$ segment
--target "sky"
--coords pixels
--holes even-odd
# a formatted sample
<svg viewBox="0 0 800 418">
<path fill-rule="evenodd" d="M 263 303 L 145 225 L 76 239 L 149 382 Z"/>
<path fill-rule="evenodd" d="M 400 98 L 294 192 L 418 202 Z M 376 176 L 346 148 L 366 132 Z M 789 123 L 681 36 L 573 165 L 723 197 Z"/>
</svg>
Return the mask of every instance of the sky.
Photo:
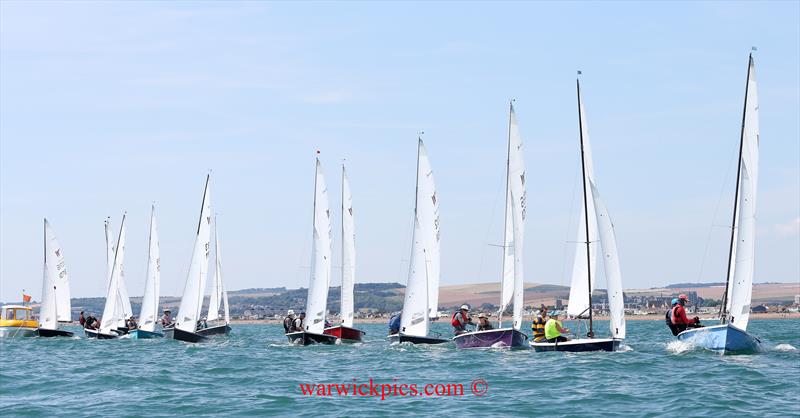
<svg viewBox="0 0 800 418">
<path fill-rule="evenodd" d="M 161 248 L 162 295 L 180 295 L 185 284 L 206 174 L 211 170 L 212 205 L 217 215 L 227 289 L 307 286 L 311 249 L 314 160 L 318 149 L 331 195 L 335 255 L 339 254 L 340 170 L 345 160 L 352 189 L 356 231 L 356 281 L 406 281 L 412 225 L 417 134 L 421 130 L 433 168 L 440 202 L 442 285 L 499 281 L 501 265 L 502 217 L 509 99 L 513 98 L 525 147 L 528 212 L 524 260 L 526 282 L 569 285 L 579 207 L 580 164 L 575 78 L 579 69 L 596 177 L 616 230 L 624 288 L 641 288 L 681 282 L 724 282 L 748 54 L 755 45 L 761 133 L 755 281 L 800 282 L 800 3 L 796 2 L 306 2 L 58 2 L 0 1 L 0 300 L 17 300 L 22 288 L 39 299 L 42 273 L 42 218 L 48 218 L 62 244 L 74 296 L 102 296 L 106 288 L 103 222 L 108 215 L 116 228 L 127 210 L 126 280 L 130 295 L 143 294 L 150 205 L 155 201 Z M 333 286 L 339 284 L 339 259 L 334 259 Z"/>
</svg>

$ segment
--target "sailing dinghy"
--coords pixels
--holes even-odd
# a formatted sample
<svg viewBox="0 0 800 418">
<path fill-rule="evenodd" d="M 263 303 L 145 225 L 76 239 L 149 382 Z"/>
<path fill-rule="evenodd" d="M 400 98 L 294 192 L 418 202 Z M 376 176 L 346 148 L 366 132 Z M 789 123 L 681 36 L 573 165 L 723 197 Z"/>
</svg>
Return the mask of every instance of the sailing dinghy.
<svg viewBox="0 0 800 418">
<path fill-rule="evenodd" d="M 438 317 L 438 292 L 440 257 L 439 244 L 439 223 L 438 202 L 433 175 L 429 159 L 422 140 L 418 137 L 418 149 L 413 237 L 408 279 L 406 288 L 399 332 L 388 336 L 390 343 L 440 344 L 449 340 L 429 336 L 431 317 Z"/>
<path fill-rule="evenodd" d="M 594 176 L 588 132 L 580 90 L 580 83 L 577 79 L 577 87 L 583 193 L 583 206 L 578 231 L 578 247 L 576 251 L 567 312 L 570 316 L 582 319 L 588 319 L 588 331 L 586 337 L 562 342 L 529 342 L 536 351 L 567 351 L 574 352 L 597 351 L 616 351 L 624 338 L 626 331 L 622 285 L 614 228 L 597 188 Z M 609 306 L 611 338 L 595 338 L 593 326 L 592 297 L 597 250 L 601 250 L 606 278 Z M 585 252 L 580 250 L 585 247 Z"/>
<path fill-rule="evenodd" d="M 204 321 L 204 325 L 208 322 L 212 322 L 212 326 L 196 330 L 198 334 L 206 336 L 219 335 L 227 335 L 231 332 L 229 310 L 227 293 L 222 280 L 220 248 L 217 232 L 217 219 L 215 215 L 214 221 L 215 261 L 215 270 L 212 282 L 212 289 L 209 302 L 208 314 Z M 224 313 L 220 316 L 220 306 Z"/>
<path fill-rule="evenodd" d="M 160 292 L 160 253 L 154 204 L 151 209 L 147 274 L 144 293 L 139 318 L 139 328 L 129 331 L 130 339 L 146 339 L 159 338 L 164 337 L 162 333 L 156 332 L 156 327 L 158 320 L 159 294 Z"/>
<path fill-rule="evenodd" d="M 211 222 L 210 183 L 210 175 L 207 175 L 202 202 L 200 215 L 189 269 L 175 325 L 162 330 L 164 337 L 187 342 L 195 343 L 205 341 L 206 337 L 196 332 L 204 297 L 210 253 L 210 226 Z"/>
<path fill-rule="evenodd" d="M 756 207 L 756 196 L 758 172 L 759 138 L 758 104 L 754 60 L 750 53 L 748 68 L 740 143 L 736 186 L 729 252 L 727 281 L 720 310 L 720 325 L 689 329 L 678 334 L 678 340 L 689 342 L 697 346 L 723 353 L 752 353 L 760 350 L 761 341 L 746 331 L 749 320 L 754 268 L 754 250 Z"/>
<path fill-rule="evenodd" d="M 306 316 L 303 324 L 304 330 L 285 334 L 289 341 L 294 344 L 306 346 L 312 344 L 336 344 L 337 336 L 324 334 L 328 294 L 330 282 L 332 249 L 331 248 L 332 237 L 329 205 L 326 185 L 320 163 L 317 157 L 315 167 L 315 181 L 313 211 L 313 239 L 311 261 L 310 282 L 307 295 Z"/>
<path fill-rule="evenodd" d="M 523 265 L 522 261 L 526 196 L 525 187 L 525 169 L 523 157 L 523 146 L 512 102 L 510 103 L 509 112 L 508 144 L 504 232 L 501 304 L 498 329 L 468 332 L 455 336 L 453 340 L 458 348 L 466 348 L 509 347 L 513 348 L 526 347 L 525 342 L 528 338 L 520 329 L 522 321 L 523 290 Z M 511 327 L 502 328 L 502 315 L 510 303 L 513 303 L 513 318 Z"/>
<path fill-rule="evenodd" d="M 123 301 L 119 290 L 125 247 L 126 231 L 125 227 L 126 215 L 123 215 L 117 242 L 112 258 L 110 280 L 108 286 L 106 300 L 99 329 L 94 329 L 84 328 L 85 335 L 89 338 L 108 339 L 115 339 L 128 331 L 117 328 L 120 321 L 124 322 L 122 305 Z"/>
<path fill-rule="evenodd" d="M 354 223 L 350 185 L 344 165 L 342 169 L 342 275 L 340 311 L 341 324 L 324 329 L 325 334 L 332 335 L 345 342 L 361 342 L 365 331 L 353 328 L 354 308 L 355 249 Z"/>
<path fill-rule="evenodd" d="M 128 334 L 127 319 L 131 318 L 132 314 L 132 309 L 129 296 L 127 290 L 124 279 L 124 271 L 121 266 L 120 275 L 118 282 L 119 303 L 116 304 L 115 318 L 119 318 L 117 321 L 117 331 L 121 334 Z M 105 229 L 107 264 L 107 277 L 109 286 L 111 282 L 111 275 L 113 268 L 115 249 L 113 235 L 110 218 L 105 221 Z"/>
<path fill-rule="evenodd" d="M 37 335 L 41 337 L 55 337 L 59 336 L 72 337 L 74 333 L 58 329 L 59 322 L 71 322 L 71 304 L 68 275 L 60 245 L 48 221 L 44 219 L 44 264 L 42 300 L 40 308 L 40 317 Z"/>
</svg>

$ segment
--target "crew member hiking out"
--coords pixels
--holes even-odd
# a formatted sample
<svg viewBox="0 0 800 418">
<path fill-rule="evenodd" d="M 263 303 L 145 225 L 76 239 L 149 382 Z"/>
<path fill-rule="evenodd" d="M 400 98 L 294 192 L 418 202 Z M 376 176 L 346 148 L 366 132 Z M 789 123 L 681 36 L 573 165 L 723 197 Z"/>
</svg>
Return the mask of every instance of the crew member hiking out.
<svg viewBox="0 0 800 418">
<path fill-rule="evenodd" d="M 285 333 L 289 333 L 293 331 L 293 323 L 295 319 L 295 314 L 293 310 L 289 309 L 286 316 L 283 321 L 283 326 L 285 330 Z"/>
<path fill-rule="evenodd" d="M 665 316 L 665 323 L 670 329 L 673 335 L 677 336 L 679 332 L 677 327 L 672 323 L 672 314 L 673 310 L 678 303 L 678 298 L 673 298 L 671 302 L 670 308 L 666 311 Z"/>
</svg>

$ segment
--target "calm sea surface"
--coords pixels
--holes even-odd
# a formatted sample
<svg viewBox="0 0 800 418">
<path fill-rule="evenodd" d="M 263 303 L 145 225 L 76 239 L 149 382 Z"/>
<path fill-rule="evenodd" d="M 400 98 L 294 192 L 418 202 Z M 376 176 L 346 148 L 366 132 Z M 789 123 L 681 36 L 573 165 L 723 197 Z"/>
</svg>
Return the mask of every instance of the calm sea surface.
<svg viewBox="0 0 800 418">
<path fill-rule="evenodd" d="M 366 343 L 356 345 L 293 347 L 286 342 L 280 325 L 234 325 L 231 336 L 197 346 L 170 340 L 102 340 L 32 338 L 0 341 L 0 416 L 226 416 L 303 415 L 307 416 L 424 415 L 455 416 L 473 415 L 626 416 L 800 416 L 800 350 L 800 320 L 756 320 L 750 322 L 750 331 L 765 341 L 765 352 L 753 355 L 723 356 L 678 345 L 660 321 L 629 321 L 625 351 L 613 353 L 536 353 L 531 350 L 458 350 L 451 344 L 436 346 L 390 346 L 385 339 L 385 326 L 376 324 L 360 325 L 368 332 Z M 428 385 L 462 384 L 462 396 L 380 396 L 380 385 L 415 385 L 420 392 Z M 377 396 L 339 395 L 334 387 L 331 396 L 304 396 L 300 384 L 337 383 L 353 385 L 354 381 L 366 395 L 372 378 Z M 449 324 L 437 323 L 433 329 L 449 335 Z M 606 322 L 596 328 L 606 333 Z"/>
</svg>

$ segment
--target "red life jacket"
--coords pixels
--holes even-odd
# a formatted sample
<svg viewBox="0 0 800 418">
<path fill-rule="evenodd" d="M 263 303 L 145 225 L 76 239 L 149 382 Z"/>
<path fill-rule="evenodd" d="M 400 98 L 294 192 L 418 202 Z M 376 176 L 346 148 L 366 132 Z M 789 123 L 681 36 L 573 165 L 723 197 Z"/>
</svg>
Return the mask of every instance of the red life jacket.
<svg viewBox="0 0 800 418">
<path fill-rule="evenodd" d="M 459 311 L 454 313 L 452 317 L 451 324 L 454 327 L 461 327 L 463 326 L 457 317 L 460 313 L 465 323 L 467 322 L 467 320 L 466 316 L 463 312 Z"/>
</svg>

